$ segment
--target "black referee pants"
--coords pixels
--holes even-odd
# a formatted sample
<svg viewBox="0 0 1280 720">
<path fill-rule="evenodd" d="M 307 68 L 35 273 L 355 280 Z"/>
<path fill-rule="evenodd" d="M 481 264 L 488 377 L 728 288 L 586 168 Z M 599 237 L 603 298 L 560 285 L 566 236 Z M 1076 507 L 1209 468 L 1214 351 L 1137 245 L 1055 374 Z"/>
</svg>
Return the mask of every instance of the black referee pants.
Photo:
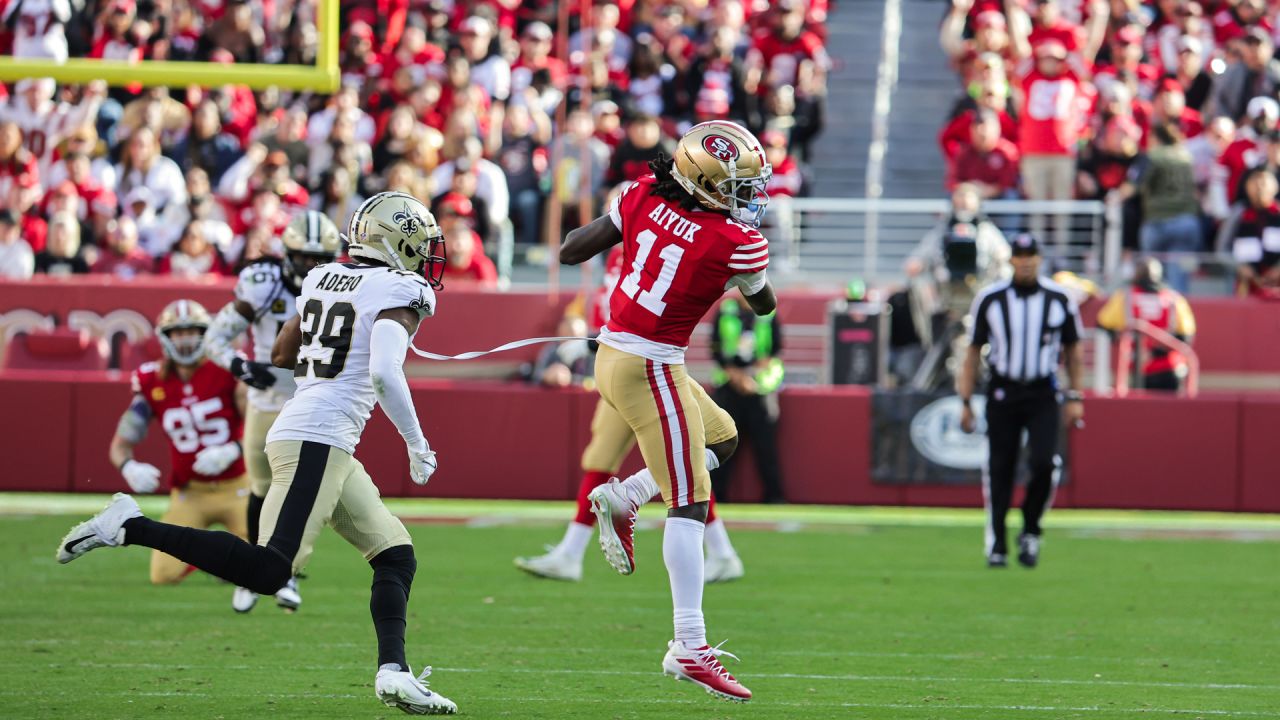
<svg viewBox="0 0 1280 720">
<path fill-rule="evenodd" d="M 1060 461 L 1057 451 L 1060 421 L 1060 409 L 1055 390 L 1047 383 L 1043 386 L 995 386 L 989 394 L 986 409 L 989 449 L 989 459 L 984 474 L 984 497 L 988 516 L 985 541 L 987 554 L 998 553 L 1007 554 L 1006 516 L 1011 504 L 1024 429 L 1028 434 L 1029 479 L 1022 508 L 1024 533 L 1039 536 L 1041 532 L 1040 521 L 1050 505 L 1058 480 Z"/>
<path fill-rule="evenodd" d="M 777 438 L 777 425 L 767 406 L 765 397 L 757 394 L 743 395 L 733 390 L 727 384 L 713 390 L 712 398 L 732 417 L 739 430 L 739 438 L 744 438 L 751 445 L 764 489 L 763 501 L 767 503 L 779 503 L 784 501 Z M 731 501 L 729 483 L 737 453 L 721 463 L 719 468 L 711 472 L 713 491 L 717 500 Z"/>
</svg>

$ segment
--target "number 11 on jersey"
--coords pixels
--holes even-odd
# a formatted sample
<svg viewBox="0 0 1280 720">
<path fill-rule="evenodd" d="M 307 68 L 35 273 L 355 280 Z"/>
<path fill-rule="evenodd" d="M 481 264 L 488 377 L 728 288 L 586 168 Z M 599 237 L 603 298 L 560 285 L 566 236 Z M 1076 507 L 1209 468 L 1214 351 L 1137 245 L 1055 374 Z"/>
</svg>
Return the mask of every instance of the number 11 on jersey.
<svg viewBox="0 0 1280 720">
<path fill-rule="evenodd" d="M 641 306 L 657 316 L 662 316 L 667 306 L 663 299 L 671 286 L 684 253 L 684 248 L 675 244 L 668 245 L 659 252 L 658 256 L 662 261 L 662 266 L 651 288 L 641 291 L 639 284 L 646 263 L 658 238 L 657 234 L 647 229 L 637 234 L 638 250 L 632 266 L 632 272 L 620 283 L 620 289 L 629 297 L 636 300 Z"/>
</svg>

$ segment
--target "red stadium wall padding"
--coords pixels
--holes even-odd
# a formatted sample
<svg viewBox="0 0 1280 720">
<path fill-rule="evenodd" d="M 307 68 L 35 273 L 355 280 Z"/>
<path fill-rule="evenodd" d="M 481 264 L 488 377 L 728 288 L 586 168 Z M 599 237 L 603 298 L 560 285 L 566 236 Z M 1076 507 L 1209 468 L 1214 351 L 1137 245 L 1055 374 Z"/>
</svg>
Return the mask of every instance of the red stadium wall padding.
<svg viewBox="0 0 1280 720">
<path fill-rule="evenodd" d="M 793 388 L 782 395 L 779 419 L 779 435 L 786 496 L 791 502 L 804 503 L 877 504 L 896 502 L 898 493 L 896 489 L 872 485 L 869 472 L 870 412 L 871 395 L 866 388 L 850 386 L 820 388 Z"/>
<path fill-rule="evenodd" d="M 1277 434 L 1280 429 L 1280 395 L 1243 397 L 1240 407 L 1240 421 L 1242 432 L 1240 443 L 1241 475 L 1240 509 L 1251 512 L 1280 512 L 1280 461 L 1277 457 Z"/>
<path fill-rule="evenodd" d="M 1274 458 L 1275 428 L 1280 427 L 1280 394 L 1212 394 L 1192 400 L 1155 396 L 1089 399 L 1086 430 L 1071 432 L 1071 482 L 1060 489 L 1058 506 L 1280 512 L 1280 482 Z M 596 395 L 582 390 L 548 390 L 531 386 L 414 380 L 412 386 L 425 431 L 440 455 L 440 471 L 424 490 L 410 483 L 403 441 L 381 411 L 376 409 L 356 453 L 384 494 L 472 498 L 566 499 L 574 497 L 581 473 L 578 460 L 587 441 Z M 107 448 L 118 418 L 130 398 L 126 376 L 119 373 L 48 373 L 19 371 L 0 374 L 0 395 L 14 411 L 0 415 L 0 439 L 10 463 L 0 478 L 0 489 L 108 492 L 126 489 L 123 481 L 107 459 Z M 787 497 L 794 503 L 981 506 L 979 487 L 882 485 L 870 480 L 870 394 L 858 387 L 790 388 L 781 395 L 780 444 Z M 760 484 L 745 447 L 734 481 L 734 494 L 743 501 L 758 498 Z M 154 425 L 136 456 L 167 471 L 169 457 L 161 432 Z M 619 474 L 625 476 L 642 466 L 634 451 Z"/>
<path fill-rule="evenodd" d="M 414 399 L 427 438 L 440 455 L 439 470 L 425 489 L 407 483 L 406 494 L 440 497 L 483 498 L 558 499 L 574 496 L 578 473 L 578 455 L 571 446 L 578 420 L 574 408 L 574 396 L 582 391 L 557 391 L 521 385 L 465 384 L 414 381 Z M 399 444 L 393 455 L 404 455 L 403 444 L 393 429 L 387 434 Z"/>
<path fill-rule="evenodd" d="M 1237 510 L 1237 486 L 1240 475 L 1240 423 L 1239 398 L 1234 395 L 1202 396 L 1193 401 L 1171 397 L 1091 398 L 1086 404 L 1086 429 L 1075 433 L 1072 439 L 1073 489 L 1075 503 L 1081 507 L 1096 507 L 1187 510 Z"/>
<path fill-rule="evenodd" d="M 72 424 L 74 384 L 61 380 L 51 380 L 37 373 L 11 372 L 0 378 L 0 396 L 4 410 L 0 415 L 0 446 L 4 451 L 5 465 L 0 474 L 0 488 L 9 490 L 66 492 L 71 489 L 72 476 L 68 432 Z"/>
</svg>

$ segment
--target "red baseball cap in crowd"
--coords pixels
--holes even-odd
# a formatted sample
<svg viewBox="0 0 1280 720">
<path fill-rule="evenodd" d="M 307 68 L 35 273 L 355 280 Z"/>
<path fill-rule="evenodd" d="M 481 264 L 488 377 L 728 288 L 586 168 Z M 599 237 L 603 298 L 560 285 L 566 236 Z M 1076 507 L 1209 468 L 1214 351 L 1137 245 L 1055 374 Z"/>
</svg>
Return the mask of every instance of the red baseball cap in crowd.
<svg viewBox="0 0 1280 720">
<path fill-rule="evenodd" d="M 443 216 L 448 215 L 455 215 L 461 217 L 472 217 L 474 213 L 474 207 L 470 199 L 458 193 L 450 192 L 445 195 L 437 204 L 436 213 Z"/>
<path fill-rule="evenodd" d="M 996 10 L 987 10 L 977 14 L 973 21 L 974 30 L 989 28 L 1003 29 L 1007 28 L 1007 23 L 1003 14 Z"/>
<path fill-rule="evenodd" d="M 761 137 L 762 144 L 767 147 L 785 147 L 787 144 L 787 139 L 784 133 L 775 129 L 764 131 Z"/>
<path fill-rule="evenodd" d="M 1157 94 L 1161 94 L 1173 92 L 1181 93 L 1185 93 L 1184 89 L 1177 79 L 1170 77 L 1165 77 L 1160 83 L 1157 89 Z"/>
</svg>

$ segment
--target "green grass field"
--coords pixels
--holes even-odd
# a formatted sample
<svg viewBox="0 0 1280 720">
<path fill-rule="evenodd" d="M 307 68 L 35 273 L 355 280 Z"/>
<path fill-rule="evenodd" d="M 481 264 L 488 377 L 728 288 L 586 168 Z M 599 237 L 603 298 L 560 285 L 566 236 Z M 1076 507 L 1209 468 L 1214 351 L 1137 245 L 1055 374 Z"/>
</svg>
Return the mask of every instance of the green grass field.
<svg viewBox="0 0 1280 720">
<path fill-rule="evenodd" d="M 1051 516 L 1041 569 L 987 571 L 980 558 L 981 517 L 973 512 L 733 508 L 724 512 L 749 574 L 742 582 L 707 588 L 708 636 L 743 658 L 729 667 L 757 696 L 749 705 L 730 705 L 661 675 L 659 666 L 670 632 L 670 603 L 657 529 L 638 532 L 637 575 L 617 577 L 592 547 L 583 583 L 564 584 L 525 577 L 510 562 L 558 539 L 568 504 L 399 503 L 398 513 L 472 518 L 469 522 L 411 524 L 420 565 L 410 610 L 410 662 L 435 666 L 432 683 L 472 718 L 904 718 L 1280 718 L 1280 519 L 1060 512 Z M 103 499 L 59 501 L 68 515 L 26 514 L 48 498 L 0 498 L 0 718 L 399 718 L 373 698 L 374 642 L 367 610 L 369 569 L 333 532 L 322 537 L 303 586 L 304 609 L 290 616 L 263 601 L 251 615 L 237 616 L 229 608 L 230 586 L 197 574 L 178 587 L 149 587 L 146 550 L 102 549 L 64 568 L 53 560 L 54 547 L 68 527 Z"/>
</svg>

